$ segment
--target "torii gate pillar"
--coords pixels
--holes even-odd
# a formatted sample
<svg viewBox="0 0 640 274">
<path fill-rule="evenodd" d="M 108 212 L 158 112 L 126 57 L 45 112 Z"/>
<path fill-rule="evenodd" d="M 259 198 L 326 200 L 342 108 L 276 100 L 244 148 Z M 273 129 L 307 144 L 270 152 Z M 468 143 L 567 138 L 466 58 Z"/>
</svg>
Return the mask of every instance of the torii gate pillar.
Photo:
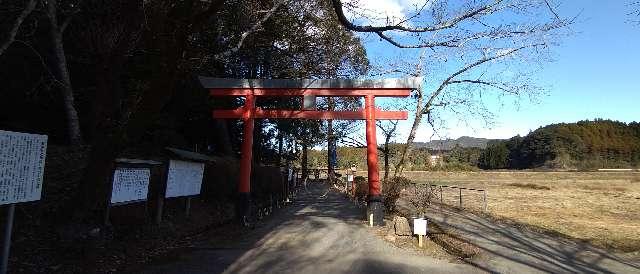
<svg viewBox="0 0 640 274">
<path fill-rule="evenodd" d="M 244 125 L 244 136 L 241 148 L 240 177 L 238 188 L 239 195 L 238 208 L 238 216 L 246 226 L 248 218 L 251 214 L 251 198 L 250 191 L 254 119 L 320 119 L 343 120 L 366 120 L 367 157 L 369 190 L 367 217 L 371 225 L 384 225 L 384 208 L 379 174 L 376 133 L 376 120 L 406 120 L 408 116 L 407 111 L 382 111 L 375 107 L 375 97 L 408 97 L 411 91 L 420 87 L 422 79 L 418 78 L 371 80 L 340 80 L 336 79 L 324 80 L 313 79 L 301 80 L 249 80 L 212 78 L 200 77 L 200 81 L 203 87 L 209 89 L 211 96 L 245 96 L 245 103 L 243 107 L 233 110 L 213 110 L 213 118 L 243 119 Z M 315 96 L 326 97 L 365 97 L 365 109 L 356 111 L 317 111 L 309 104 L 314 101 Z M 272 97 L 277 96 L 302 97 L 306 99 L 302 110 L 269 110 L 256 108 L 256 100 L 258 96 Z"/>
<path fill-rule="evenodd" d="M 370 225 L 384 225 L 383 217 L 384 215 L 384 210 L 383 199 L 381 195 L 381 188 L 379 176 L 378 156 L 377 151 L 378 151 L 376 133 L 375 100 L 375 95 L 366 95 L 365 98 L 366 131 L 367 151 L 367 159 L 369 191 L 367 210 L 367 215 Z"/>
</svg>

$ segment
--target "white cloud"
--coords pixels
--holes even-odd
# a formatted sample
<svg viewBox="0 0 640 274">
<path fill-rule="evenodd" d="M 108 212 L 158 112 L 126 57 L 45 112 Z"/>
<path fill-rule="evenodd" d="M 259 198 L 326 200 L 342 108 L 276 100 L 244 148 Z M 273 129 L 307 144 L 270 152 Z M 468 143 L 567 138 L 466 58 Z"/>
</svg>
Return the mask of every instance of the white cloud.
<svg viewBox="0 0 640 274">
<path fill-rule="evenodd" d="M 428 0 L 345 0 L 343 4 L 347 16 L 351 19 L 357 22 L 376 26 L 390 24 L 396 24 L 404 21 L 415 12 L 416 8 L 422 7 L 426 1 L 433 2 Z M 409 25 L 412 23 L 408 22 L 404 25 Z"/>
</svg>

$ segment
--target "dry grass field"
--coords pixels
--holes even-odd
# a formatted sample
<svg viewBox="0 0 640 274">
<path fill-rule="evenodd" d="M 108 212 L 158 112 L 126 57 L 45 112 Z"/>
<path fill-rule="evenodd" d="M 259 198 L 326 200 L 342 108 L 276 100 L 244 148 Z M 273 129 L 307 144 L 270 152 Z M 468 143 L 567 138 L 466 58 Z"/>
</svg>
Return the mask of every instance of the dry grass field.
<svg viewBox="0 0 640 274">
<path fill-rule="evenodd" d="M 416 182 L 451 185 L 465 187 L 486 189 L 488 194 L 488 213 L 502 220 L 509 220 L 550 231 L 557 232 L 575 238 L 588 241 L 598 246 L 625 252 L 640 252 L 640 172 L 459 172 L 406 172 L 405 176 Z M 463 206 L 471 210 L 482 210 L 482 193 L 463 190 Z M 445 203 L 452 205 L 458 205 L 459 189 L 445 189 L 443 191 Z"/>
</svg>

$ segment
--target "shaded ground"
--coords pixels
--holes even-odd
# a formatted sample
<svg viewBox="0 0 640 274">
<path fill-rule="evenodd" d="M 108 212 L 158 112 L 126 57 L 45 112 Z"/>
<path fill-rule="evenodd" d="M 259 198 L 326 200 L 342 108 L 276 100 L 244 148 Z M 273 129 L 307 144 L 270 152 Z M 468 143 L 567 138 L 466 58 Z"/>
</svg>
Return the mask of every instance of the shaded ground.
<svg viewBox="0 0 640 274">
<path fill-rule="evenodd" d="M 434 221 L 440 226 L 449 230 L 475 245 L 482 250 L 481 255 L 473 258 L 467 262 L 488 272 L 507 273 L 640 273 L 640 262 L 635 258 L 618 256 L 584 242 L 578 242 L 505 224 L 496 223 L 474 214 L 449 207 L 444 207 L 440 209 L 434 209 L 427 213 L 430 220 Z"/>
<path fill-rule="evenodd" d="M 470 273 L 482 271 L 471 266 L 423 256 L 412 251 L 398 248 L 374 235 L 361 219 L 362 211 L 334 192 L 329 192 L 325 186 L 313 184 L 310 188 L 310 192 L 299 196 L 294 205 L 270 217 L 263 226 L 249 232 L 240 241 L 223 243 L 206 236 L 191 248 L 179 252 L 174 256 L 134 271 L 138 273 L 298 273 Z"/>
<path fill-rule="evenodd" d="M 410 171 L 402 174 L 415 182 L 466 187 L 487 190 L 488 208 L 491 215 L 567 235 L 573 238 L 586 240 L 599 247 L 627 253 L 634 252 L 640 256 L 640 172 L 529 172 L 525 171 L 475 172 L 428 172 Z M 483 207 L 482 192 L 463 190 L 464 208 L 481 211 Z M 459 189 L 443 188 L 443 199 L 446 204 L 457 205 L 459 201 Z"/>
</svg>

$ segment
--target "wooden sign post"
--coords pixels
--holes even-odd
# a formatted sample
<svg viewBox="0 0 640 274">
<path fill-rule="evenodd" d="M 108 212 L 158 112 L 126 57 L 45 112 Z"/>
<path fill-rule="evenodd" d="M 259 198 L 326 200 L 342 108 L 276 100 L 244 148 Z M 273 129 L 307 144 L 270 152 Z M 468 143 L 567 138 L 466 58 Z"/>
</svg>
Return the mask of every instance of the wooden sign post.
<svg viewBox="0 0 640 274">
<path fill-rule="evenodd" d="M 200 194 L 203 179 L 205 163 L 186 161 L 174 160 L 170 160 L 169 163 L 165 198 L 178 197 L 186 197 L 185 208 L 185 215 L 188 217 L 190 213 L 191 201 L 192 197 Z"/>
<path fill-rule="evenodd" d="M 148 160 L 119 158 L 115 160 L 115 168 L 113 172 L 112 177 L 109 194 L 106 205 L 104 217 L 104 224 L 109 226 L 110 220 L 110 207 L 130 204 L 140 202 L 146 202 L 148 197 L 151 174 L 151 167 L 163 164 L 160 162 Z"/>
<path fill-rule="evenodd" d="M 419 246 L 421 249 L 424 245 L 424 238 L 427 234 L 427 219 L 419 218 L 415 218 L 417 219 L 413 219 L 414 223 L 414 234 L 418 235 L 419 242 Z"/>
<path fill-rule="evenodd" d="M 0 130 L 0 205 L 7 205 L 5 222 L 2 238 L 2 248 L 0 256 L 0 274 L 6 274 L 8 270 L 8 263 L 15 210 L 15 204 L 18 203 L 40 200 L 42 190 L 45 161 L 46 156 L 47 136 L 5 131 Z"/>
</svg>

